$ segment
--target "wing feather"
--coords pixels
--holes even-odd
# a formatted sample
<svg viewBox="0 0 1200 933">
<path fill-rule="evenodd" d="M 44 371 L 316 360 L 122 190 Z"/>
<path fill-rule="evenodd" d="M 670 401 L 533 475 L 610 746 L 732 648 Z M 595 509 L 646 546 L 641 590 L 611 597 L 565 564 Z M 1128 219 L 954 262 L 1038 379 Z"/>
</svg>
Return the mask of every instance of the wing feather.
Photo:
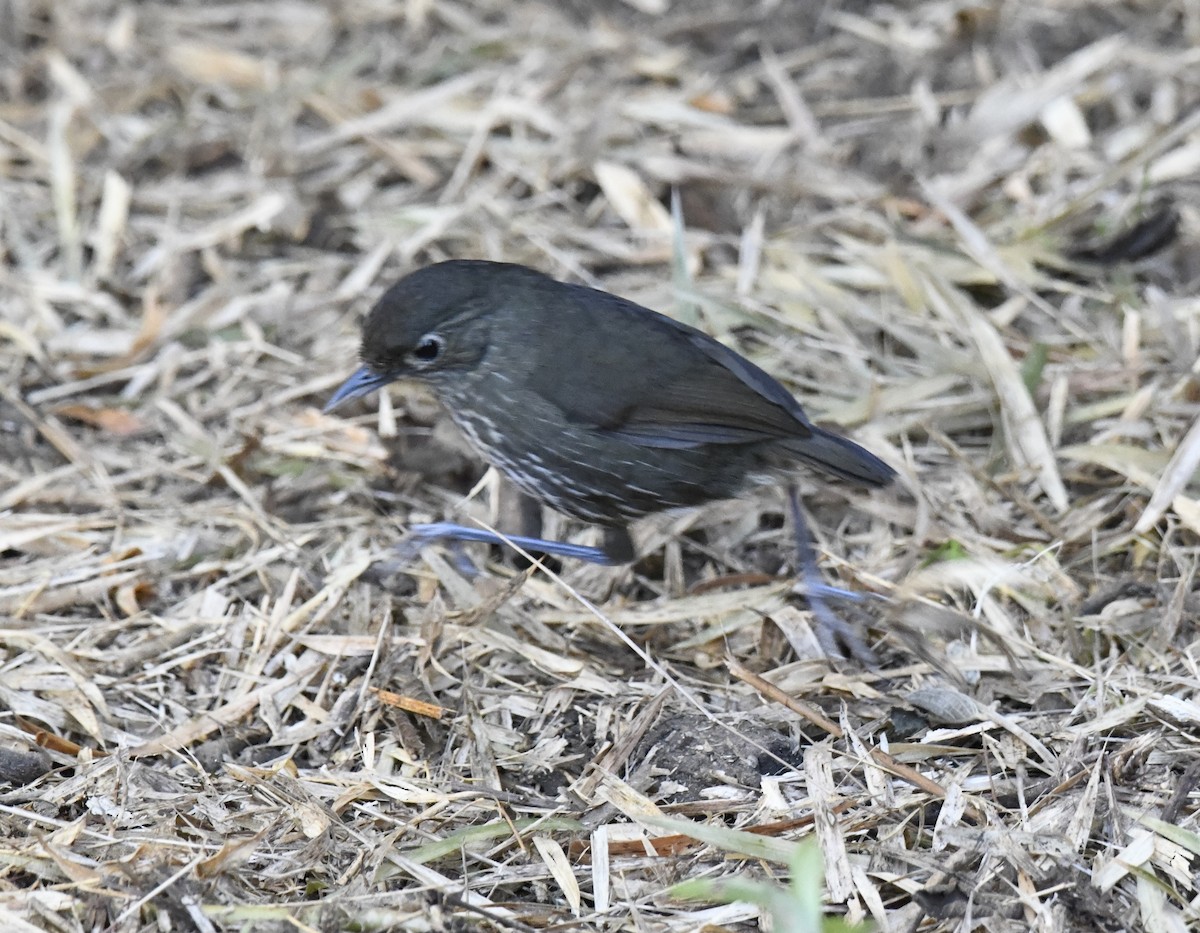
<svg viewBox="0 0 1200 933">
<path fill-rule="evenodd" d="M 589 425 L 645 447 L 686 448 L 712 444 L 745 444 L 774 439 L 810 437 L 811 424 L 792 395 L 763 370 L 699 330 L 615 296 L 580 286 L 566 286 L 564 307 L 554 335 L 539 335 L 540 345 L 549 349 L 543 362 L 540 392 L 558 405 L 568 420 Z M 579 343 L 567 337 L 571 330 L 589 332 L 587 351 L 580 359 Z"/>
</svg>

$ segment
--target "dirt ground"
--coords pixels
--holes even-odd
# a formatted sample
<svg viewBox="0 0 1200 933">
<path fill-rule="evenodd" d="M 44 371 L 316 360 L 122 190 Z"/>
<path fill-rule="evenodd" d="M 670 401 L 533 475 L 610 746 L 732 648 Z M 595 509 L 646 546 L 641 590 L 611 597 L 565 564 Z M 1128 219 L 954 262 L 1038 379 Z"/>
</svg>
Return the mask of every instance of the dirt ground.
<svg viewBox="0 0 1200 933">
<path fill-rule="evenodd" d="M 1200 6 L 1193 2 L 762 2 L 399 0 L 203 4 L 0 0 L 0 928 L 13 931 L 320 930 L 815 930 L 800 907 L 822 891 L 826 913 L 883 930 L 1181 931 L 1200 927 L 1198 589 L 1200 426 Z M 513 261 L 617 293 L 701 327 L 784 381 L 814 419 L 849 433 L 900 471 L 894 489 L 865 493 L 804 476 L 802 488 L 828 581 L 881 599 L 842 607 L 878 662 L 826 656 L 796 581 L 791 533 L 780 489 L 649 520 L 636 529 L 639 562 L 613 571 L 561 561 L 529 571 L 498 547 L 397 549 L 412 522 L 483 519 L 511 527 L 507 498 L 425 390 L 405 384 L 326 416 L 322 404 L 356 365 L 359 320 L 385 287 L 409 269 L 455 256 Z M 791 852 L 818 839 L 825 869 L 788 878 Z M 680 897 L 681 881 L 742 883 L 741 893 Z M 547 514 L 547 532 L 590 541 L 594 530 Z"/>
</svg>

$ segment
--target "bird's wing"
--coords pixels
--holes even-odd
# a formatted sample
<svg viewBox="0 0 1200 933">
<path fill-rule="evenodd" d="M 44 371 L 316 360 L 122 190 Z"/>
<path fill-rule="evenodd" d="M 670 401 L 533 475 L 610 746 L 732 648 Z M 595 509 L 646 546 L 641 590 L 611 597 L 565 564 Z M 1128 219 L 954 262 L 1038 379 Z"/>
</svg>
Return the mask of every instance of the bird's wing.
<svg viewBox="0 0 1200 933">
<path fill-rule="evenodd" d="M 782 438 L 809 437 L 812 428 L 796 400 L 776 381 L 752 363 L 700 331 L 606 293 L 570 285 L 572 298 L 553 332 L 538 336 L 546 354 L 531 377 L 532 387 L 559 408 L 568 421 L 592 427 L 644 447 L 687 448 L 711 444 L 743 444 Z"/>
</svg>

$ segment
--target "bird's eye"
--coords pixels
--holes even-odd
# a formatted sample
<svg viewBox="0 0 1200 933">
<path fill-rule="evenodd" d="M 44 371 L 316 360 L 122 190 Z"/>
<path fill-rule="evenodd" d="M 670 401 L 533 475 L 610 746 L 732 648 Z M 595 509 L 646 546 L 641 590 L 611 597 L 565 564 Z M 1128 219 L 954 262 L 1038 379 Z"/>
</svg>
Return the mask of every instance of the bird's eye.
<svg viewBox="0 0 1200 933">
<path fill-rule="evenodd" d="M 411 355 L 414 361 L 421 364 L 430 364 L 439 358 L 444 348 L 444 340 L 440 335 L 431 333 L 422 337 L 413 350 Z"/>
</svg>

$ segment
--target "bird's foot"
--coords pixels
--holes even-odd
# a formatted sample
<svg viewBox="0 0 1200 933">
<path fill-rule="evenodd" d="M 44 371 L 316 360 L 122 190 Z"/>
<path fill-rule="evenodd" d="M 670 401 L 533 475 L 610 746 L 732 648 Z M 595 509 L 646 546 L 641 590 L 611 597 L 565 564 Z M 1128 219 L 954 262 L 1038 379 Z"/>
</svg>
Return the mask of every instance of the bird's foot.
<svg viewBox="0 0 1200 933">
<path fill-rule="evenodd" d="M 870 599 L 884 599 L 874 594 L 861 594 L 831 586 L 823 582 L 808 530 L 795 488 L 789 486 L 788 497 L 796 541 L 797 558 L 802 581 L 796 591 L 806 597 L 816 621 L 816 635 L 823 650 L 832 657 L 845 657 L 844 652 L 867 667 L 877 667 L 878 658 L 862 637 L 859 627 L 844 620 L 829 604 L 828 600 L 837 599 L 860 604 Z"/>
<path fill-rule="evenodd" d="M 411 540 L 419 546 L 435 541 L 467 541 L 510 546 L 529 552 L 540 552 L 558 557 L 576 559 L 598 564 L 614 565 L 625 563 L 624 555 L 615 555 L 602 548 L 518 535 L 506 535 L 479 528 L 443 522 L 410 526 Z"/>
<path fill-rule="evenodd" d="M 886 597 L 879 594 L 868 592 L 855 592 L 830 585 L 823 582 L 806 579 L 802 584 L 798 584 L 795 590 L 798 594 L 825 600 L 831 599 L 857 603 L 864 603 L 874 601 L 886 601 Z"/>
<path fill-rule="evenodd" d="M 815 588 L 810 584 L 800 584 L 795 589 L 796 593 L 805 597 L 815 620 L 815 634 L 822 649 L 829 657 L 842 658 L 848 656 L 869 668 L 878 667 L 878 657 L 862 637 L 860 627 L 846 620 L 829 605 L 828 598 L 851 597 L 855 603 L 863 600 L 856 594 L 849 594 L 845 591 L 822 584 Z"/>
<path fill-rule="evenodd" d="M 460 541 L 448 539 L 426 538 L 415 535 L 410 535 L 392 546 L 396 562 L 403 565 L 411 565 L 420 558 L 422 549 L 437 540 L 446 540 L 448 556 L 453 567 L 466 579 L 472 580 L 479 576 L 480 570 L 473 562 Z"/>
</svg>

